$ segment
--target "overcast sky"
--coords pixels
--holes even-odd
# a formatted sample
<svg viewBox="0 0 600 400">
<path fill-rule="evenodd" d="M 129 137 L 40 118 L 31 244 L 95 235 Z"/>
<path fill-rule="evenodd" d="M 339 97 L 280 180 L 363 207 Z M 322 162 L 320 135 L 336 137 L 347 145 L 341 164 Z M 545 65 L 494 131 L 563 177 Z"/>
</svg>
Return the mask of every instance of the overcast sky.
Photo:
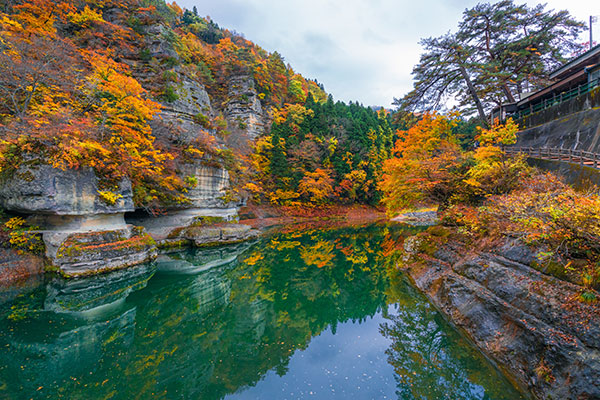
<svg viewBox="0 0 600 400">
<path fill-rule="evenodd" d="M 278 51 L 293 68 L 307 78 L 316 78 L 336 100 L 358 101 L 366 105 L 378 105 L 389 107 L 394 97 L 400 97 L 412 88 L 411 69 L 418 61 L 422 49 L 418 44 L 420 38 L 442 35 L 450 30 L 455 31 L 464 10 L 482 1 L 433 0 L 177 0 L 178 5 L 191 9 L 195 4 L 200 15 L 209 16 L 222 27 L 242 33 L 249 39 L 270 52 Z M 600 15 L 600 3 L 596 0 L 548 0 L 547 9 L 567 10 L 578 19 L 589 22 L 589 15 Z M 600 21 L 594 30 L 594 40 L 600 41 Z M 586 42 L 590 32 L 585 32 L 581 40 Z M 532 6 L 539 1 L 525 1 Z"/>
</svg>

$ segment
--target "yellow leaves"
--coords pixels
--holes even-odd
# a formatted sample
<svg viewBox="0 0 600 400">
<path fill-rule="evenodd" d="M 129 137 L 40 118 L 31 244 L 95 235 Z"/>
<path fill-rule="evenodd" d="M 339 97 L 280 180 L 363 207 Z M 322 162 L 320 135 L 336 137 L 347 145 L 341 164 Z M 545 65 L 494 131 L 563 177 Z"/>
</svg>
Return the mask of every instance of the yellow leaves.
<svg viewBox="0 0 600 400">
<path fill-rule="evenodd" d="M 190 156 L 196 158 L 201 158 L 203 157 L 205 153 L 195 147 L 191 146 L 189 146 L 189 147 L 185 149 L 185 153 Z"/>
<path fill-rule="evenodd" d="M 244 260 L 244 263 L 250 266 L 254 266 L 255 265 L 260 261 L 264 259 L 264 257 L 261 253 L 257 252 L 251 255 Z"/>
<path fill-rule="evenodd" d="M 14 217 L 5 222 L 4 226 L 10 230 L 14 230 L 17 229 L 22 228 L 25 223 L 24 219 L 20 217 Z"/>
<path fill-rule="evenodd" d="M 103 18 L 101 14 L 95 10 L 92 10 L 87 4 L 81 12 L 71 12 L 67 15 L 67 19 L 72 23 L 79 26 L 84 27 L 89 27 L 93 23 L 97 22 L 99 23 L 104 22 Z"/>
<path fill-rule="evenodd" d="M 115 205 L 117 201 L 123 197 L 121 194 L 117 194 L 110 191 L 97 191 L 99 198 L 106 204 L 110 206 L 111 206 Z"/>
<path fill-rule="evenodd" d="M 274 122 L 278 124 L 283 124 L 287 122 L 294 132 L 298 132 L 300 128 L 299 125 L 303 123 L 305 118 L 314 116 L 314 111 L 310 109 L 306 109 L 303 105 L 299 104 L 292 104 L 286 103 L 282 109 L 278 110 L 275 109 L 274 118 Z"/>
<path fill-rule="evenodd" d="M 519 126 L 514 122 L 512 118 L 509 118 L 504 124 L 500 124 L 496 118 L 493 125 L 490 129 L 483 129 L 480 127 L 476 127 L 480 133 L 476 138 L 482 146 L 505 145 L 511 145 L 516 143 L 516 134 L 519 130 Z"/>
<path fill-rule="evenodd" d="M 291 190 L 286 190 L 278 189 L 273 193 L 268 193 L 269 201 L 273 204 L 287 204 L 291 201 L 298 198 L 301 195 Z"/>
<path fill-rule="evenodd" d="M 338 145 L 338 141 L 336 138 L 332 137 L 333 138 L 329 138 L 327 147 L 328 151 L 329 157 L 332 157 Z"/>
<path fill-rule="evenodd" d="M 0 14 L 2 17 L 0 20 L 0 26 L 2 30 L 19 32 L 23 30 L 23 25 L 18 22 L 10 18 L 5 14 Z"/>
<path fill-rule="evenodd" d="M 276 246 L 272 247 L 276 249 L 279 251 L 295 249 L 301 245 L 301 243 L 297 241 L 291 241 L 285 240 L 287 241 L 277 242 L 272 243 Z"/>
</svg>

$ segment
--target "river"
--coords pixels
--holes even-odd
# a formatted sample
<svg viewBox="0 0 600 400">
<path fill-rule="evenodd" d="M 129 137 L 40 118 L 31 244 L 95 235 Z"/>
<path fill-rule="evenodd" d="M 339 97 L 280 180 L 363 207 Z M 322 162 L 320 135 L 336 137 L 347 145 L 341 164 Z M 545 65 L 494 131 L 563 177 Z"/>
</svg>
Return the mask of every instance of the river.
<svg viewBox="0 0 600 400">
<path fill-rule="evenodd" d="M 415 232 L 397 225 L 378 224 L 362 227 L 294 231 L 291 227 L 269 235 L 254 243 L 162 255 L 151 265 L 83 280 L 65 281 L 55 278 L 10 298 L 4 297 L 0 309 L 0 398 L 17 399 L 41 398 L 96 399 L 307 399 L 526 399 L 462 334 L 456 331 L 410 283 L 404 274 L 394 269 L 396 253 L 404 237 Z"/>
</svg>

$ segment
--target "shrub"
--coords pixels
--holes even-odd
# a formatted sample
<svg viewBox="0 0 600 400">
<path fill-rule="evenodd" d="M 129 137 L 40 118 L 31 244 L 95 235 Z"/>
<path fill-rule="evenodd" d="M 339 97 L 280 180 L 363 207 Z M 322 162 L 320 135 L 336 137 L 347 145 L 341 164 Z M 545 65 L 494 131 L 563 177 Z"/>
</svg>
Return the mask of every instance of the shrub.
<svg viewBox="0 0 600 400">
<path fill-rule="evenodd" d="M 44 252 L 45 248 L 41 235 L 35 231 L 39 230 L 39 227 L 35 226 L 28 226 L 25 220 L 20 217 L 13 217 L 4 224 L 4 231 L 8 232 L 10 246 L 16 249 L 19 253 L 24 252 L 28 252 L 36 254 L 41 254 Z"/>
<path fill-rule="evenodd" d="M 111 206 L 115 205 L 117 201 L 123 197 L 121 194 L 116 194 L 110 191 L 97 191 L 98 195 L 102 202 L 106 204 Z"/>
<path fill-rule="evenodd" d="M 159 97 L 160 97 L 160 99 L 168 103 L 170 103 L 174 102 L 179 99 L 179 95 L 177 94 L 175 89 L 171 86 L 167 85 L 164 90 Z"/>
</svg>

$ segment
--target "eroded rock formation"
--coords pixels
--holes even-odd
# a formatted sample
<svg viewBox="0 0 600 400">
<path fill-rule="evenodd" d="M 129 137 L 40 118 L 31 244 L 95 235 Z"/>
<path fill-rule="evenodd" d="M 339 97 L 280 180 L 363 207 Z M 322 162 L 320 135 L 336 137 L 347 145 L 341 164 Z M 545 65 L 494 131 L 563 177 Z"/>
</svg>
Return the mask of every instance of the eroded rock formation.
<svg viewBox="0 0 600 400">
<path fill-rule="evenodd" d="M 463 329 L 484 352 L 507 370 L 522 386 L 528 388 L 538 399 L 569 399 L 576 400 L 600 398 L 600 316 L 597 305 L 581 303 L 578 299 L 580 287 L 543 274 L 528 265 L 534 260 L 533 251 L 517 242 L 509 242 L 497 250 L 480 254 L 470 254 L 464 246 L 457 243 L 447 244 L 435 253 L 434 257 L 424 264 L 408 266 L 408 271 L 419 288 L 457 325 Z M 409 246 L 404 247 L 413 253 L 416 246 Z"/>
</svg>

